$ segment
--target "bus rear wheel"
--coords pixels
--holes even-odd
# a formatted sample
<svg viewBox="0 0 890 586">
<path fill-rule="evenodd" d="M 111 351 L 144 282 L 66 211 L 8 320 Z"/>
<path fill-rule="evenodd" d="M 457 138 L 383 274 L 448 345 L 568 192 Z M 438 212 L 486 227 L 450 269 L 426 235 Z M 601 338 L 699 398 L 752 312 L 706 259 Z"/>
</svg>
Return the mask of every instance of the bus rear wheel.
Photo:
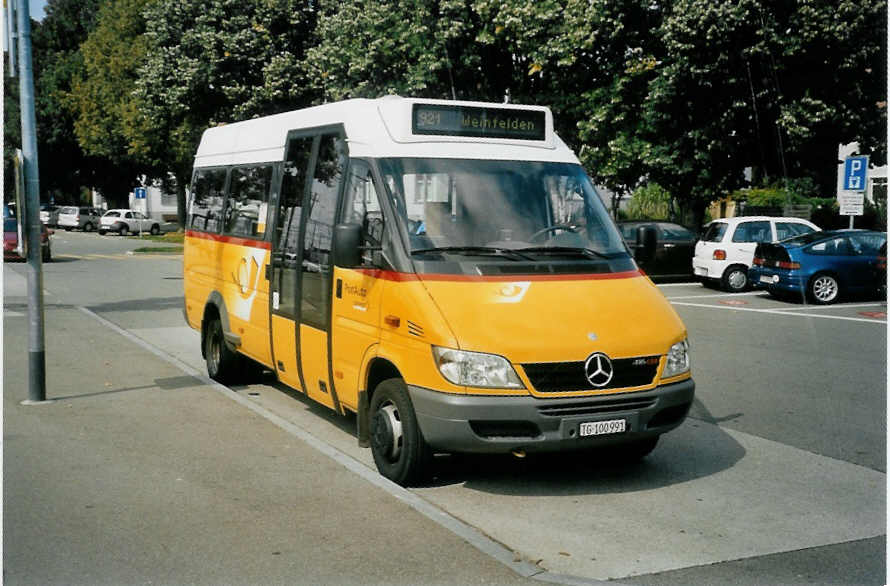
<svg viewBox="0 0 890 586">
<path fill-rule="evenodd" d="M 432 459 L 432 452 L 422 435 L 405 383 L 401 379 L 393 378 L 382 381 L 376 388 L 370 401 L 370 440 L 372 453 L 379 472 L 385 477 L 402 486 L 408 486 L 423 479 Z"/>
<path fill-rule="evenodd" d="M 239 360 L 238 354 L 229 348 L 225 341 L 221 323 L 218 318 L 212 318 L 207 326 L 204 338 L 204 353 L 208 374 L 213 380 L 225 384 L 234 380 Z"/>
</svg>

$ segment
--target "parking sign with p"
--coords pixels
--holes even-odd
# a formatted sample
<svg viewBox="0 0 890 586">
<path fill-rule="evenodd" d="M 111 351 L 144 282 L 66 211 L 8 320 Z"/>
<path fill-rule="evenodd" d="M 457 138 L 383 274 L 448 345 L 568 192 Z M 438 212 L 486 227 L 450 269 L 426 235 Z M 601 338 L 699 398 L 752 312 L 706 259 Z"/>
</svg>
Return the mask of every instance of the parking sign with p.
<svg viewBox="0 0 890 586">
<path fill-rule="evenodd" d="M 867 186 L 868 156 L 859 156 L 845 158 L 843 189 L 847 191 L 865 191 Z"/>
</svg>

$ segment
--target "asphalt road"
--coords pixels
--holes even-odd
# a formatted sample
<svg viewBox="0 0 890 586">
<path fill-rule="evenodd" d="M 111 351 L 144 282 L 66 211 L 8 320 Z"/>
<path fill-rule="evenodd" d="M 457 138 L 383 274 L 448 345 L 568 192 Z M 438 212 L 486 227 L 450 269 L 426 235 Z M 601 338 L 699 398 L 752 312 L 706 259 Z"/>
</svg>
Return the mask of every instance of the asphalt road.
<svg viewBox="0 0 890 586">
<path fill-rule="evenodd" d="M 515 554 L 515 559 L 543 570 L 535 578 L 556 581 L 617 579 L 626 584 L 885 583 L 886 389 L 886 302 L 863 300 L 822 309 L 778 301 L 757 293 L 730 296 L 695 284 L 662 286 L 689 329 L 698 399 L 686 424 L 664 437 L 658 449 L 642 463 L 622 466 L 567 456 L 547 458 L 443 458 L 433 482 L 410 493 L 449 519 L 458 519 Z M 56 261 L 45 268 L 47 311 L 80 310 L 80 316 L 96 315 L 186 368 L 203 370 L 196 334 L 182 325 L 181 258 L 126 254 L 142 244 L 132 238 L 61 232 L 54 237 Z M 267 378 L 259 383 L 231 389 L 239 401 L 224 410 L 187 397 L 177 408 L 201 420 L 194 433 L 212 433 L 217 423 L 233 435 L 269 432 L 278 417 L 361 467 L 373 468 L 369 452 L 355 446 L 354 421 L 333 415 Z M 504 574 L 459 549 L 466 562 L 449 581 L 435 565 L 392 577 L 395 583 L 482 581 L 523 580 L 500 560 Z M 20 290 L 23 265 L 4 267 L 5 332 L 24 310 Z M 424 525 L 428 519 L 417 513 L 399 517 L 421 523 L 411 527 L 412 548 L 444 552 L 455 544 Z M 88 329 L 65 354 L 90 353 L 90 336 L 122 337 L 97 319 L 71 320 L 67 327 Z M 30 474 L 34 465 L 6 440 L 4 452 L 6 478 Z M 4 515 L 4 566 L 27 559 L 7 537 L 23 529 L 10 524 L 9 515 Z M 264 458 L 279 459 L 282 467 L 299 466 L 282 446 L 263 447 Z M 180 567 L 187 582 L 215 582 L 187 573 L 185 560 L 164 569 L 169 584 Z M 359 576 L 357 558 L 343 551 L 344 576 Z M 197 540 L 217 529 L 210 516 L 192 530 Z M 373 535 L 383 520 L 356 519 L 363 533 Z M 17 426 L 20 407 L 5 409 L 6 429 Z M 218 456 L 234 463 L 250 456 L 234 448 Z M 337 483 L 368 482 L 338 468 Z M 288 551 L 305 565 L 316 563 L 305 549 Z M 395 542 L 385 554 L 393 560 L 410 552 Z M 26 390 L 6 388 L 7 402 L 26 397 Z M 185 431 L 168 445 L 193 441 Z M 19 504 L 6 491 L 6 511 Z M 477 554 L 487 546 L 469 539 Z M 270 565 L 267 583 L 280 575 Z M 232 550 L 233 560 L 250 553 Z M 325 490 L 323 483 L 305 490 Z M 383 500 L 398 498 L 384 491 Z"/>
</svg>

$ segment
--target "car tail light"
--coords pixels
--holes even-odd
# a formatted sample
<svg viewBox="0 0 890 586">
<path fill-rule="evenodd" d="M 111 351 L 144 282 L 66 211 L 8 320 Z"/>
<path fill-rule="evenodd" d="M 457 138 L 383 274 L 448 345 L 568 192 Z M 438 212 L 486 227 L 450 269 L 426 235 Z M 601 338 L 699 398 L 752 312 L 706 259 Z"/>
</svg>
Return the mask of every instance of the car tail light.
<svg viewBox="0 0 890 586">
<path fill-rule="evenodd" d="M 778 261 L 776 264 L 777 267 L 782 269 L 793 270 L 800 269 L 800 265 L 798 262 L 794 262 Z"/>
<path fill-rule="evenodd" d="M 880 257 L 877 257 L 877 261 L 876 265 L 878 269 L 886 270 L 887 265 L 886 262 L 886 257 L 882 256 L 878 256 Z"/>
<path fill-rule="evenodd" d="M 763 266 L 764 263 L 764 259 L 760 257 L 755 257 L 753 260 L 753 265 L 758 266 Z"/>
<path fill-rule="evenodd" d="M 726 260 L 726 251 L 721 249 L 718 249 L 713 252 L 713 260 Z"/>
</svg>

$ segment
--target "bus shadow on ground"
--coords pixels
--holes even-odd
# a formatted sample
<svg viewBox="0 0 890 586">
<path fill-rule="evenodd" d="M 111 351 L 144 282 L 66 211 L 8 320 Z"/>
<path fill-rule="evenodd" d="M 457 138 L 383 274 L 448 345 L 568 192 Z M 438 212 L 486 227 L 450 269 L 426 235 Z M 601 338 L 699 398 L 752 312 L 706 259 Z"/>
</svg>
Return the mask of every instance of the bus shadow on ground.
<svg viewBox="0 0 890 586">
<path fill-rule="evenodd" d="M 678 484 L 713 475 L 732 467 L 745 456 L 746 451 L 734 438 L 719 427 L 718 423 L 742 416 L 736 413 L 725 416 L 713 416 L 699 399 L 695 399 L 690 416 L 680 427 L 662 436 L 658 446 L 650 455 L 640 460 L 622 460 L 615 450 L 607 447 L 549 453 L 528 453 L 522 459 L 510 454 L 437 454 L 430 466 L 427 478 L 417 488 L 434 488 L 461 484 L 470 489 L 489 493 L 532 496 L 634 492 Z M 274 375 L 267 371 L 259 382 L 272 387 L 299 402 L 315 416 L 346 433 L 356 436 L 356 420 L 354 415 L 340 416 L 301 393 L 276 381 Z M 239 392 L 249 391 L 249 387 L 232 387 Z"/>
</svg>

